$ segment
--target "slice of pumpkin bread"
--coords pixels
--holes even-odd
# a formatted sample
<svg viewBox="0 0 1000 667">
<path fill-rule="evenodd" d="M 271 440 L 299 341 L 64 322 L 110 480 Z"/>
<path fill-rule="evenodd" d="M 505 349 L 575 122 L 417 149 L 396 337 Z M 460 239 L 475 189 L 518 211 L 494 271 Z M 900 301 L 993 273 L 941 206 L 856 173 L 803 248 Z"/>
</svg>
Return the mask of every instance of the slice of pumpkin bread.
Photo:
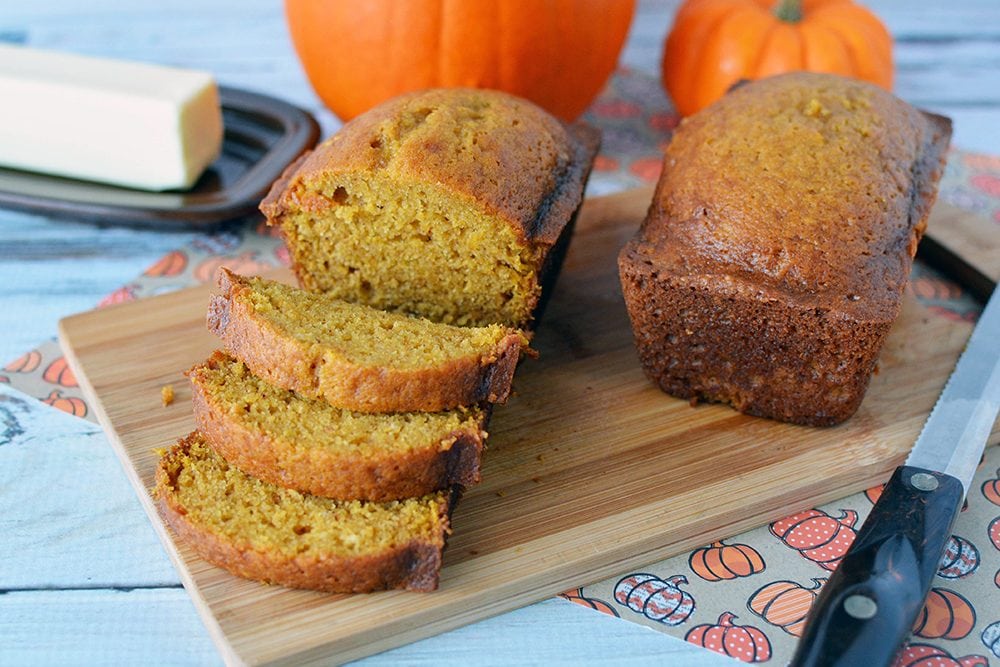
<svg viewBox="0 0 1000 667">
<path fill-rule="evenodd" d="M 157 470 L 154 496 L 164 521 L 204 559 L 239 576 L 292 587 L 334 592 L 364 592 L 398 588 L 425 591 L 436 589 L 442 554 L 449 529 L 450 493 L 445 491 L 418 498 L 383 503 L 341 502 L 301 493 L 261 481 L 228 464 L 206 444 L 203 435 L 196 431 L 178 442 L 162 456 Z"/>
<path fill-rule="evenodd" d="M 187 374 L 191 382 L 195 421 L 213 449 L 236 467 L 265 481 L 317 495 L 345 500 L 384 501 L 419 496 L 456 485 L 467 487 L 479 482 L 487 411 L 478 407 L 434 413 L 415 412 L 382 414 L 360 413 L 333 407 L 323 400 L 304 397 L 272 385 L 250 373 L 246 365 L 217 350 L 207 361 L 192 368 Z"/>
<path fill-rule="evenodd" d="M 212 296 L 207 319 L 208 328 L 220 338 L 229 353 L 246 364 L 253 374 L 273 384 L 312 398 L 322 398 L 334 406 L 361 412 L 434 412 L 486 402 L 503 402 L 508 397 L 514 372 L 522 347 L 527 348 L 527 339 L 521 331 L 498 325 L 470 328 L 452 326 L 342 301 L 331 295 L 313 293 L 261 278 L 244 278 L 222 268 L 218 279 L 222 294 Z"/>
<path fill-rule="evenodd" d="M 389 100 L 346 124 L 338 133 L 288 168 L 260 206 L 270 225 L 281 226 L 300 284 L 308 290 L 327 292 L 349 301 L 416 314 L 433 320 L 462 325 L 500 323 L 520 327 L 531 326 L 559 270 L 599 141 L 599 132 L 583 124 L 566 125 L 527 100 L 492 90 L 451 88 L 414 92 Z"/>
</svg>

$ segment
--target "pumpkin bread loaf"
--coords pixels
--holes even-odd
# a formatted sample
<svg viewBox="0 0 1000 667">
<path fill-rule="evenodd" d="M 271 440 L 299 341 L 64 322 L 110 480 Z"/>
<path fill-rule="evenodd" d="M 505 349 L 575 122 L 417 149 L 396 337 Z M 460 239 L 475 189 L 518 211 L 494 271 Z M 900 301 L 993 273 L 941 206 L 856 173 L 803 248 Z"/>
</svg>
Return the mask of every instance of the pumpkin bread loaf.
<svg viewBox="0 0 1000 667">
<path fill-rule="evenodd" d="M 191 384 L 196 424 L 214 450 L 236 467 L 263 480 L 310 494 L 344 500 L 384 501 L 419 496 L 456 485 L 467 487 L 479 482 L 487 411 L 476 407 L 437 413 L 370 414 L 353 412 L 273 386 L 251 374 L 244 364 L 218 351 L 206 361 L 187 372 Z"/>
<path fill-rule="evenodd" d="M 530 102 L 493 90 L 435 89 L 396 97 L 347 123 L 338 133 L 288 168 L 260 206 L 270 225 L 279 225 L 289 247 L 295 272 L 303 288 L 384 309 L 401 310 L 440 322 L 479 326 L 496 323 L 523 328 L 529 326 L 559 268 L 599 141 L 597 131 L 582 124 L 567 126 Z"/>
<path fill-rule="evenodd" d="M 164 521 L 204 559 L 239 576 L 292 587 L 341 593 L 403 588 L 422 592 L 436 589 L 442 554 L 449 528 L 450 494 L 444 491 L 418 498 L 382 503 L 342 502 L 304 494 L 261 481 L 232 467 L 206 444 L 203 435 L 195 431 L 166 451 L 157 468 L 154 496 Z"/>
<path fill-rule="evenodd" d="M 926 225 L 950 137 L 950 120 L 917 110 L 874 85 L 826 74 L 793 73 L 739 86 L 713 105 L 682 122 L 666 151 L 663 169 L 649 212 L 639 232 L 619 254 L 620 276 L 640 358 L 647 375 L 667 393 L 688 399 L 726 402 L 743 412 L 801 424 L 830 425 L 846 420 L 859 407 L 884 340 L 898 313 L 916 247 Z"/>
<path fill-rule="evenodd" d="M 245 363 L 252 373 L 270 383 L 308 397 L 323 399 L 336 407 L 363 412 L 434 412 L 485 402 L 503 402 L 507 399 L 522 347 L 527 349 L 527 339 L 520 331 L 495 324 L 476 328 L 458 327 L 343 301 L 333 295 L 313 293 L 261 278 L 243 278 L 224 269 L 218 275 L 222 294 L 211 297 L 207 327 L 221 339 L 228 353 Z"/>
</svg>

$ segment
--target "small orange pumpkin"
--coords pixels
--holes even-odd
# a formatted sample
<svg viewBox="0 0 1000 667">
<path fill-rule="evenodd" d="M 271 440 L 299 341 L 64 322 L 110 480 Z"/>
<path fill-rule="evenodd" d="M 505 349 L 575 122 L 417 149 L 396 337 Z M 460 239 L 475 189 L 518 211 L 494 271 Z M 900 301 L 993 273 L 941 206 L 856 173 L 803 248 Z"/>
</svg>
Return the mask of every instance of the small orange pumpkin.
<svg viewBox="0 0 1000 667">
<path fill-rule="evenodd" d="M 856 537 L 856 532 L 853 527 L 858 519 L 857 513 L 853 510 L 841 510 L 841 515 L 835 518 L 820 510 L 811 509 L 775 522 L 770 525 L 770 532 L 781 540 L 788 546 L 800 552 L 802 556 L 817 563 L 822 568 L 832 571 L 837 567 Z"/>
<path fill-rule="evenodd" d="M 1000 550 L 1000 516 L 996 516 L 991 522 L 988 527 L 987 531 L 993 545 L 996 549 Z"/>
<path fill-rule="evenodd" d="M 998 469 L 994 478 L 985 480 L 982 486 L 982 493 L 985 498 L 995 505 L 1000 505 L 1000 469 Z"/>
<path fill-rule="evenodd" d="M 50 364 L 45 370 L 43 374 L 43 379 L 47 382 L 66 387 L 77 387 L 78 384 L 73 371 L 68 364 L 65 356 L 60 356 Z"/>
<path fill-rule="evenodd" d="M 687 0 L 679 9 L 665 45 L 662 64 L 663 83 L 681 115 L 689 115 L 714 102 L 739 80 L 760 78 L 790 71 L 803 70 L 832 73 L 859 78 L 891 90 L 893 74 L 892 39 L 884 25 L 872 12 L 850 0 Z"/>
<path fill-rule="evenodd" d="M 967 599 L 953 591 L 941 588 L 932 588 L 921 611 L 916 620 L 913 631 L 917 636 L 934 639 L 940 638 L 952 640 L 962 639 L 972 631 L 976 621 L 976 612 Z"/>
<path fill-rule="evenodd" d="M 9 372 L 31 373 L 39 366 L 42 360 L 42 354 L 37 350 L 31 350 L 8 364 L 2 370 Z"/>
<path fill-rule="evenodd" d="M 620 615 L 609 604 L 601 600 L 584 596 L 581 588 L 576 589 L 560 594 L 561 597 L 569 601 L 594 610 L 617 617 Z"/>
<path fill-rule="evenodd" d="M 707 546 L 694 550 L 689 557 L 689 566 L 698 576 L 707 581 L 715 581 L 726 580 L 749 576 L 761 572 L 765 569 L 765 564 L 760 554 L 751 546 L 744 544 L 725 545 L 721 540 Z"/>
<path fill-rule="evenodd" d="M 769 623 L 779 627 L 789 634 L 800 637 L 810 609 L 826 579 L 822 578 L 813 578 L 813 587 L 806 587 L 792 581 L 784 580 L 772 582 L 757 590 L 750 598 L 747 605 L 752 612 Z"/>
<path fill-rule="evenodd" d="M 171 277 L 176 276 L 182 273 L 188 264 L 188 258 L 186 253 L 180 250 L 175 250 L 165 255 L 145 271 L 144 275 L 151 277 Z"/>
<path fill-rule="evenodd" d="M 969 655 L 956 658 L 943 649 L 927 644 L 911 643 L 899 653 L 893 667 L 989 667 L 989 662 L 983 655 Z"/>
<path fill-rule="evenodd" d="M 727 611 L 721 614 L 716 624 L 705 624 L 696 626 L 689 631 L 685 637 L 686 641 L 745 662 L 755 663 L 769 660 L 771 656 L 771 645 L 766 635 L 756 627 L 735 624 L 736 615 Z"/>
<path fill-rule="evenodd" d="M 215 280 L 215 276 L 219 268 L 224 266 L 236 273 L 244 275 L 253 275 L 273 267 L 274 265 L 265 260 L 259 260 L 257 251 L 247 251 L 235 257 L 219 256 L 212 256 L 201 262 L 194 270 L 194 276 L 197 281 L 203 283 Z"/>
<path fill-rule="evenodd" d="M 634 12 L 635 0 L 603 0 L 591 3 L 572 0 L 463 0 L 454 3 L 443 0 L 370 0 L 360 3 L 349 0 L 286 0 L 285 9 L 292 40 L 310 81 L 324 103 L 345 121 L 400 93 L 432 87 L 474 87 L 499 89 L 528 99 L 569 122 L 580 115 L 600 91 L 615 68 Z"/>
<path fill-rule="evenodd" d="M 53 390 L 42 402 L 77 417 L 82 417 L 86 416 L 88 409 L 84 400 L 78 397 L 72 396 L 63 396 L 61 390 Z"/>
</svg>

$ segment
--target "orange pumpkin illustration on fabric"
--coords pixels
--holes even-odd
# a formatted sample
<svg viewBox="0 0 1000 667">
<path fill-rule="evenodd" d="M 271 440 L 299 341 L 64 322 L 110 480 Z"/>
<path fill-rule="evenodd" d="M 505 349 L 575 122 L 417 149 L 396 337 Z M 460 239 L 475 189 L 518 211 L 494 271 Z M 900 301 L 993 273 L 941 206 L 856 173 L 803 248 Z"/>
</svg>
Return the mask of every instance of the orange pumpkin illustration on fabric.
<svg viewBox="0 0 1000 667">
<path fill-rule="evenodd" d="M 866 489 L 864 493 L 867 499 L 874 505 L 878 500 L 880 498 L 884 488 L 884 484 Z"/>
<path fill-rule="evenodd" d="M 1000 515 L 992 520 L 988 527 L 988 534 L 994 547 L 1000 550 Z"/>
<path fill-rule="evenodd" d="M 248 251 L 234 257 L 216 256 L 207 258 L 194 269 L 194 278 L 199 282 L 203 283 L 215 280 L 215 276 L 219 268 L 223 266 L 238 274 L 249 275 L 256 274 L 275 266 L 271 263 L 259 259 L 256 251 Z"/>
<path fill-rule="evenodd" d="M 780 628 L 789 634 L 800 637 L 810 609 L 826 579 L 822 578 L 814 578 L 812 587 L 803 586 L 793 581 L 783 580 L 772 582 L 757 590 L 750 598 L 747 605 L 752 612 L 767 622 Z"/>
<path fill-rule="evenodd" d="M 684 623 L 695 609 L 695 600 L 687 591 L 681 590 L 680 586 L 687 583 L 687 579 L 682 575 L 675 575 L 662 580 L 654 574 L 636 573 L 627 576 L 618 581 L 614 589 L 614 597 L 617 602 L 653 620 L 669 626 L 676 626 Z"/>
<path fill-rule="evenodd" d="M 685 635 L 685 640 L 708 649 L 748 663 L 764 662 L 771 658 L 771 645 L 766 635 L 756 627 L 735 624 L 736 615 L 727 611 L 721 614 L 716 624 L 705 624 L 694 627 Z"/>
<path fill-rule="evenodd" d="M 599 599 L 584 596 L 582 588 L 576 589 L 559 594 L 559 596 L 569 601 L 600 612 L 617 617 L 619 616 L 616 610 L 607 603 Z"/>
<path fill-rule="evenodd" d="M 788 546 L 800 552 L 802 556 L 816 563 L 821 567 L 831 571 L 835 569 L 856 537 L 856 532 L 853 527 L 859 518 L 854 510 L 841 510 L 841 516 L 835 518 L 820 510 L 811 509 L 770 524 L 770 532 L 780 539 Z"/>
<path fill-rule="evenodd" d="M 914 634 L 923 638 L 956 640 L 964 638 L 972 631 L 976 621 L 976 612 L 968 600 L 956 592 L 941 588 L 932 588 L 914 626 Z"/>
<path fill-rule="evenodd" d="M 0 383 L 4 383 L 8 384 L 10 383 L 10 379 L 6 376 L 0 375 Z"/>
<path fill-rule="evenodd" d="M 979 567 L 980 557 L 978 549 L 972 542 L 960 536 L 952 535 L 947 544 L 936 575 L 946 579 L 955 579 L 967 576 L 975 571 Z"/>
<path fill-rule="evenodd" d="M 103 308 L 108 306 L 128 302 L 136 300 L 135 285 L 126 285 L 112 292 L 100 300 L 97 305 L 97 308 Z"/>
<path fill-rule="evenodd" d="M 187 266 L 188 262 L 188 256 L 184 251 L 176 250 L 165 255 L 144 271 L 144 275 L 150 277 L 173 277 L 181 274 Z"/>
<path fill-rule="evenodd" d="M 61 390 L 53 390 L 42 402 L 77 417 L 85 417 L 88 411 L 87 405 L 83 399 L 73 396 L 63 396 Z"/>
<path fill-rule="evenodd" d="M 42 354 L 37 350 L 31 350 L 6 365 L 2 370 L 9 372 L 30 373 L 37 369 L 42 360 Z"/>
<path fill-rule="evenodd" d="M 725 545 L 721 540 L 695 550 L 689 556 L 689 565 L 693 572 L 706 581 L 719 581 L 751 576 L 764 570 L 765 564 L 760 554 L 751 546 L 744 544 Z"/>
<path fill-rule="evenodd" d="M 925 644 L 913 643 L 904 648 L 899 654 L 893 667 L 989 667 L 989 662 L 986 657 L 979 655 L 971 655 L 955 658 L 942 648 Z"/>
<path fill-rule="evenodd" d="M 77 387 L 78 385 L 75 375 L 69 366 L 65 356 L 60 356 L 50 364 L 45 370 L 43 374 L 43 379 L 47 382 L 66 387 Z"/>
<path fill-rule="evenodd" d="M 991 479 L 987 479 L 983 484 L 981 488 L 983 496 L 993 504 L 1000 506 L 1000 469 L 998 469 L 996 473 L 996 477 Z"/>
</svg>

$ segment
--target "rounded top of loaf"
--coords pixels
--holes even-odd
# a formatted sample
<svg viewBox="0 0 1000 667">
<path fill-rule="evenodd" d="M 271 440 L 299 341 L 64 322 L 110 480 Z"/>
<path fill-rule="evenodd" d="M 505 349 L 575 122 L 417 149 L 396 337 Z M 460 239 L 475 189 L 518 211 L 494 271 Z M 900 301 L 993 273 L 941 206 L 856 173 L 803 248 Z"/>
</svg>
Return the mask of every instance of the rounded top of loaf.
<svg viewBox="0 0 1000 667">
<path fill-rule="evenodd" d="M 520 229 L 522 237 L 544 242 L 553 242 L 582 193 L 582 179 L 577 172 L 590 163 L 578 157 L 596 151 L 597 134 L 584 126 L 567 126 L 531 102 L 502 92 L 483 89 L 445 88 L 414 92 L 391 99 L 350 121 L 336 134 L 319 145 L 303 162 L 294 165 L 262 204 L 261 208 L 271 220 L 296 206 L 298 193 L 319 181 L 345 174 L 368 174 L 399 183 L 419 183 L 445 188 L 491 215 L 498 215 Z M 553 215 L 550 209 L 570 200 L 574 202 L 562 215 Z M 568 185 L 579 190 L 574 198 L 563 196 Z"/>
<path fill-rule="evenodd" d="M 934 188 L 926 173 L 940 170 L 950 128 L 947 119 L 923 113 L 874 85 L 833 75 L 799 72 L 743 84 L 703 111 L 682 121 L 666 152 L 663 173 L 641 235 L 648 245 L 641 251 L 677 273 L 731 276 L 752 275 L 760 284 L 800 294 L 839 295 L 845 309 L 877 307 L 884 300 L 895 301 L 908 276 L 908 257 L 915 252 L 933 196 L 920 188 Z"/>
</svg>

